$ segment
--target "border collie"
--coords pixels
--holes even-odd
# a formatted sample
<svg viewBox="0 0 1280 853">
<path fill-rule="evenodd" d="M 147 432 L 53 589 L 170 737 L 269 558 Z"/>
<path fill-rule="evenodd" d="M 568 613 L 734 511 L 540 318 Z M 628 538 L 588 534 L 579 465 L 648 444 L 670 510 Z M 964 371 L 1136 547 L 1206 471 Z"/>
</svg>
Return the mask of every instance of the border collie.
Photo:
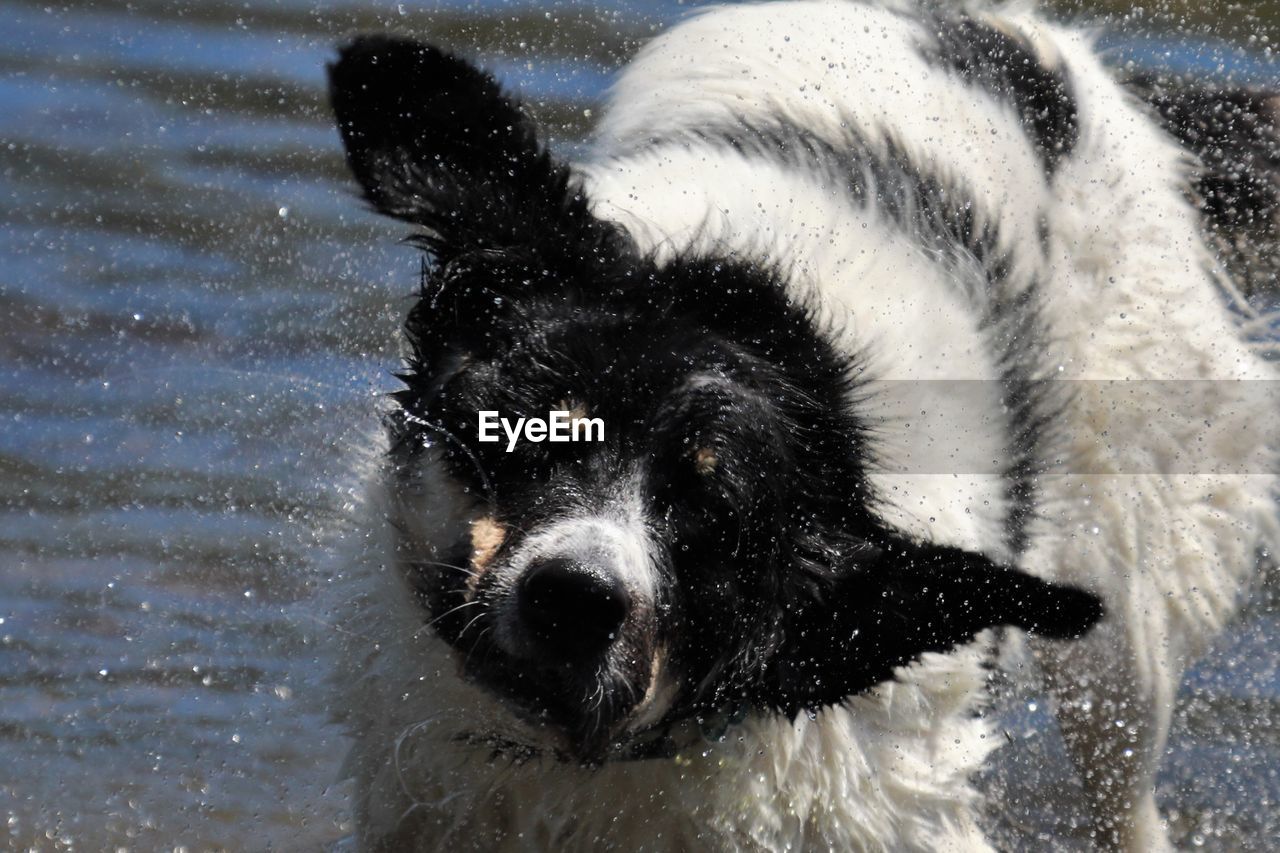
<svg viewBox="0 0 1280 853">
<path fill-rule="evenodd" d="M 706 9 L 652 41 L 620 76 L 587 157 L 570 164 L 550 154 L 520 105 L 475 65 L 434 47 L 380 35 L 353 40 L 330 68 L 331 97 L 350 166 L 372 207 L 409 225 L 426 256 L 420 295 L 407 320 L 404 380 L 369 442 L 368 495 L 345 537 L 336 587 L 345 651 L 337 707 L 355 742 L 345 769 L 356 780 L 358 841 L 371 849 L 989 849 L 973 777 L 998 741 L 984 716 L 996 647 L 1028 632 L 1094 813 L 1098 844 L 1147 851 L 1167 844 L 1152 792 L 1181 669 L 1232 614 L 1276 525 L 1269 411 L 1239 402 L 1233 381 L 1274 378 L 1248 338 L 1207 224 L 1273 200 L 1267 181 L 1226 183 L 1214 206 L 1198 195 L 1209 173 L 1168 128 L 1212 152 L 1272 103 L 1240 96 L 1236 130 L 1178 112 L 1195 98 L 1147 82 L 1145 102 L 1100 65 L 1088 36 L 1023 10 L 816 0 Z M 592 440 L 544 442 L 546 427 L 496 431 L 497 419 L 601 423 Z"/>
</svg>

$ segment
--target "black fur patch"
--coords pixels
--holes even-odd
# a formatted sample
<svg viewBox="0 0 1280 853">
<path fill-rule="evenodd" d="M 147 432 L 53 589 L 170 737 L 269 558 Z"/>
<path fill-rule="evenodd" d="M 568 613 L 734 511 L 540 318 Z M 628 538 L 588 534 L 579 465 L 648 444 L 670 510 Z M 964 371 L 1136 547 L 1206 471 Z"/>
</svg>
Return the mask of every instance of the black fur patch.
<svg viewBox="0 0 1280 853">
<path fill-rule="evenodd" d="M 330 99 L 344 143 L 348 163 L 370 203 L 380 211 L 419 226 L 418 242 L 444 263 L 465 252 L 498 250 L 535 241 L 549 250 L 569 238 L 574 248 L 589 244 L 600 248 L 614 240 L 614 231 L 590 217 L 585 200 L 571 189 L 569 169 L 553 160 L 540 143 L 532 123 L 489 75 L 462 59 L 428 45 L 385 36 L 361 36 L 346 46 L 329 69 Z"/>
<path fill-rule="evenodd" d="M 1028 41 L 1020 35 L 1003 31 L 972 17 L 939 13 L 926 18 L 932 41 L 920 49 L 925 58 L 951 71 L 967 82 L 982 89 L 998 100 L 1008 103 L 1020 117 L 1024 129 L 1042 159 L 1047 174 L 1052 175 L 1061 159 L 1070 154 L 1078 140 L 1078 112 L 1070 81 L 1065 69 L 1046 66 Z"/>
<path fill-rule="evenodd" d="M 1199 160 L 1192 174 L 1194 201 L 1201 212 L 1212 244 L 1217 248 L 1231 276 L 1241 284 L 1246 295 L 1276 291 L 1280 269 L 1280 96 L 1276 91 L 1139 74 L 1124 82 L 1154 108 L 1164 126 Z"/>
<path fill-rule="evenodd" d="M 882 549 L 870 546 L 861 554 L 850 554 L 852 565 L 838 576 L 822 596 L 797 605 L 800 611 L 790 625 L 796 636 L 786 638 L 789 653 L 775 661 L 770 700 L 787 710 L 825 706 L 893 678 L 893 668 L 917 659 L 922 652 L 952 650 L 961 637 L 970 638 L 992 625 L 1009 624 L 1053 638 L 1077 637 L 1103 615 L 1099 599 L 1082 591 L 1065 589 L 991 563 L 980 556 L 955 549 L 888 540 Z M 894 566 L 890 572 L 880 568 L 885 562 Z M 815 611 L 811 617 L 804 610 L 806 604 Z"/>
</svg>

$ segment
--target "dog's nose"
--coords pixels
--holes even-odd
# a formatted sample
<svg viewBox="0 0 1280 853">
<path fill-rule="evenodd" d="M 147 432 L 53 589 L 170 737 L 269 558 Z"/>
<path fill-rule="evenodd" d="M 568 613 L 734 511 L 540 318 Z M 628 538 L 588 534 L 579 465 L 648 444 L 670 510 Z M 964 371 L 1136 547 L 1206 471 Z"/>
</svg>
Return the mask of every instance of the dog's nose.
<svg viewBox="0 0 1280 853">
<path fill-rule="evenodd" d="M 518 606 L 520 617 L 531 635 L 552 653 L 565 658 L 587 657 L 601 652 L 612 643 L 627 615 L 629 604 L 627 593 L 619 581 L 612 573 L 569 559 L 554 558 L 537 561 L 527 569 L 519 583 Z"/>
</svg>

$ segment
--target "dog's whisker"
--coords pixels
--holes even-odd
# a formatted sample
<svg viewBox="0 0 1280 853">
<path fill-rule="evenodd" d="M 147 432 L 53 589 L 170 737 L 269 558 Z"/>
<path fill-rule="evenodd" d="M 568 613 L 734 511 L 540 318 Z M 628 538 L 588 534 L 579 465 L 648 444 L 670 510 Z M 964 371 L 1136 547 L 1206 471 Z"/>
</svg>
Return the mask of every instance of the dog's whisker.
<svg viewBox="0 0 1280 853">
<path fill-rule="evenodd" d="M 443 562 L 427 560 L 414 561 L 419 565 L 428 566 L 434 568 L 442 568 L 460 572 L 470 577 L 478 578 L 482 575 L 473 568 Z"/>
<path fill-rule="evenodd" d="M 487 614 L 487 608 L 469 621 L 459 632 L 457 636 L 457 641 L 461 641 L 469 628 L 481 619 Z"/>
<path fill-rule="evenodd" d="M 475 638 L 472 642 L 467 654 L 464 659 L 462 669 L 466 671 L 470 661 L 471 657 L 483 638 L 492 628 L 492 626 L 486 626 Z"/>
<path fill-rule="evenodd" d="M 431 619 L 418 629 L 413 635 L 413 639 L 417 639 L 424 632 L 445 618 L 468 607 L 482 605 L 483 602 L 476 600 L 471 600 L 458 605 Z"/>
<path fill-rule="evenodd" d="M 421 801 L 412 792 L 403 772 L 402 761 L 402 751 L 405 741 L 432 723 L 435 717 L 410 723 L 402 729 L 395 738 L 392 752 L 393 768 L 401 791 L 412 803 L 411 807 L 401 817 L 402 821 L 413 808 L 421 805 Z"/>
</svg>

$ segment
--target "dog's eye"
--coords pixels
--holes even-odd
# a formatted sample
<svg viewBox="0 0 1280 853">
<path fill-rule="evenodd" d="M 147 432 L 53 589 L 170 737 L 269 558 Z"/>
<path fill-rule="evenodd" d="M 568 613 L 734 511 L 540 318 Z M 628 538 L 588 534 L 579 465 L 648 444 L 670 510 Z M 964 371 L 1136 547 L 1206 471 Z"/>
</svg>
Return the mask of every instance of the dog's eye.
<svg viewBox="0 0 1280 853">
<path fill-rule="evenodd" d="M 584 419 L 589 417 L 589 408 L 586 402 L 574 397 L 566 397 L 561 399 L 554 405 L 553 410 L 567 412 L 571 423 L 574 421 Z"/>
<path fill-rule="evenodd" d="M 731 514 L 745 503 L 740 486 L 727 467 L 728 459 L 723 448 L 704 437 L 699 440 L 684 441 L 669 455 L 664 454 L 656 459 L 651 474 L 654 498 L 663 511 L 674 509 L 684 522 L 703 524 L 710 518 Z"/>
<path fill-rule="evenodd" d="M 695 472 L 702 476 L 710 476 L 716 472 L 719 464 L 719 459 L 714 447 L 700 447 L 693 452 L 692 456 Z"/>
</svg>

